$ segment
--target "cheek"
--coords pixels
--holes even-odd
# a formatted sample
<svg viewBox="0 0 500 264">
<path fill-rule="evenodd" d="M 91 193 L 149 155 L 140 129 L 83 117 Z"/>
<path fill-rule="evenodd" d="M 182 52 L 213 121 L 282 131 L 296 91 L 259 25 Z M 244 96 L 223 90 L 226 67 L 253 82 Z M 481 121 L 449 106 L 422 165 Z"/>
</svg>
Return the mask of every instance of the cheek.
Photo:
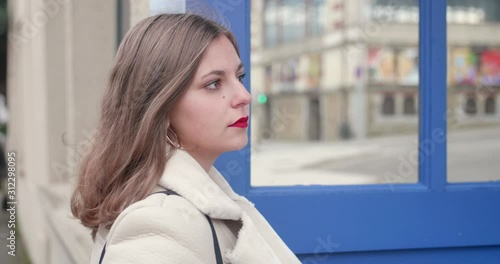
<svg viewBox="0 0 500 264">
<path fill-rule="evenodd" d="M 211 134 L 215 134 L 220 133 L 223 122 L 223 120 L 220 112 L 214 110 L 216 109 L 212 108 L 210 109 L 205 109 L 203 116 L 203 119 L 199 121 L 199 132 L 204 132 L 202 131 L 208 132 Z"/>
<path fill-rule="evenodd" d="M 194 134 L 203 134 L 203 131 L 210 131 L 210 122 L 207 121 L 207 120 L 201 119 L 203 120 L 199 120 L 193 125 L 194 131 L 193 129 Z"/>
<path fill-rule="evenodd" d="M 180 126 L 179 128 L 186 137 L 193 138 L 205 138 L 209 140 L 222 134 L 223 133 L 228 121 L 227 116 L 227 99 L 226 95 L 204 95 L 193 93 L 188 93 L 178 106 L 176 113 L 177 115 L 176 121 Z"/>
<path fill-rule="evenodd" d="M 187 114 L 186 119 L 190 120 L 189 129 L 192 129 L 191 133 L 200 136 L 207 135 L 207 136 L 216 134 L 220 133 L 224 125 L 223 112 L 218 109 L 220 108 L 213 104 L 205 105 L 197 104 L 199 105 L 193 105 L 186 114 Z"/>
</svg>

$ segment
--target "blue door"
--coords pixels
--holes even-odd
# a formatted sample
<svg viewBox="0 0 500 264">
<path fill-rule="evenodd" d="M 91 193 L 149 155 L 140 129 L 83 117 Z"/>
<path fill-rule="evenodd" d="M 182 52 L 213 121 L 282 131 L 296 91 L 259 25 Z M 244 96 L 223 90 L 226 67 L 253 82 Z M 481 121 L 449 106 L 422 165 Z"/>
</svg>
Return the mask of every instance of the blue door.
<svg viewBox="0 0 500 264">
<path fill-rule="evenodd" d="M 376 82 L 372 88 L 362 84 L 344 88 L 345 93 L 357 95 L 350 99 L 349 95 L 332 101 L 322 101 L 321 88 L 298 93 L 303 97 L 296 106 L 305 105 L 305 115 L 297 109 L 303 135 L 289 137 L 298 145 L 310 143 L 325 152 L 315 156 L 335 155 L 339 148 L 324 151 L 328 141 L 330 124 L 317 116 L 327 115 L 341 108 L 327 108 L 331 105 L 349 103 L 335 121 L 338 142 L 359 142 L 361 148 L 373 136 L 373 120 L 399 122 L 397 118 L 389 120 L 384 116 L 377 119 L 362 114 L 373 112 L 373 106 L 364 104 L 375 91 L 384 90 L 372 100 L 378 102 L 382 115 L 391 115 L 400 112 L 403 118 L 417 108 L 415 134 L 418 141 L 413 146 L 413 159 L 418 160 L 415 180 L 408 179 L 398 168 L 404 170 L 404 160 L 392 157 L 395 162 L 393 169 L 387 168 L 381 181 L 370 184 L 318 184 L 299 181 L 295 184 L 255 185 L 252 180 L 261 169 L 250 153 L 257 153 L 264 146 L 273 151 L 284 146 L 263 140 L 259 146 L 250 145 L 244 150 L 224 155 L 215 164 L 237 192 L 248 197 L 265 216 L 290 247 L 305 263 L 500 263 L 500 184 L 497 173 L 491 172 L 490 178 L 482 179 L 483 168 L 499 166 L 500 157 L 486 153 L 499 153 L 500 149 L 494 149 L 495 142 L 500 142 L 500 137 L 494 125 L 500 123 L 498 116 L 498 84 L 485 82 L 498 76 L 493 72 L 490 79 L 481 79 L 482 66 L 495 64 L 496 49 L 500 42 L 482 48 L 478 56 L 461 55 L 467 43 L 467 37 L 462 34 L 463 42 L 447 46 L 447 28 L 459 42 L 460 34 L 451 32 L 462 25 L 448 25 L 450 19 L 460 19 L 463 1 L 422 0 L 418 1 L 363 1 L 369 4 L 382 6 L 372 17 L 388 15 L 391 19 L 409 19 L 400 24 L 414 23 L 418 36 L 405 35 L 400 39 L 418 38 L 416 68 L 418 75 L 416 88 L 418 100 L 409 99 L 411 85 L 385 85 L 382 90 Z M 212 0 L 211 6 L 215 13 L 237 36 L 247 75 L 258 74 L 250 71 L 253 28 L 269 22 L 265 35 L 260 41 L 271 47 L 290 39 L 290 46 L 306 47 L 314 52 L 314 38 L 293 44 L 296 31 L 306 34 L 329 34 L 317 28 L 314 21 L 302 26 L 291 23 L 292 30 L 277 23 L 272 27 L 273 16 L 294 17 L 295 8 L 283 9 L 264 18 L 262 24 L 250 20 L 252 3 L 272 9 L 286 4 L 322 14 L 322 3 L 328 5 L 325 9 L 348 15 L 358 11 L 349 6 L 355 1 L 278 0 L 274 1 Z M 475 141 L 459 148 L 461 133 L 452 139 L 451 134 L 458 126 L 473 126 L 474 115 L 480 112 L 490 119 L 493 144 L 486 143 L 476 155 L 466 151 L 476 147 Z M 370 65 L 359 65 L 354 73 L 347 71 L 340 74 L 323 69 L 321 80 L 314 83 L 314 67 L 301 62 L 299 57 L 295 64 L 298 76 L 307 74 L 311 86 L 320 85 L 333 76 L 353 75 L 358 79 L 377 78 Z M 363 39 L 352 46 L 364 50 L 385 45 L 378 37 L 395 30 L 389 25 L 384 27 L 379 20 L 368 39 Z M 252 116 L 258 107 L 267 108 L 279 99 L 276 94 L 266 91 L 256 93 L 248 77 L 244 82 L 253 92 Z M 469 8 L 477 13 L 468 16 L 472 22 L 493 16 L 493 23 L 485 24 L 496 26 L 496 14 L 491 14 L 489 5 L 500 6 L 493 1 L 482 0 L 484 5 Z M 274 159 L 281 170 L 289 169 L 284 175 L 294 175 L 294 165 L 314 154 L 299 151 L 300 158 Z M 466 103 L 463 120 L 451 116 L 452 98 Z M 349 21 L 326 16 L 326 22 L 349 32 Z M 476 73 L 475 82 L 467 86 L 467 74 L 459 75 L 466 63 Z M 479 160 L 459 169 L 465 163 L 449 161 L 461 150 L 468 160 Z M 451 48 L 458 48 L 454 75 L 450 77 Z M 372 153 L 372 163 L 378 163 L 377 159 L 391 150 L 383 146 Z M 258 72 L 262 79 L 276 74 L 274 68 L 264 68 Z M 399 54 L 389 56 L 389 62 L 396 61 L 396 68 L 404 65 Z M 287 134 L 281 129 L 280 134 L 268 136 L 282 139 L 287 142 Z M 392 16 L 402 6 L 410 6 L 403 15 Z M 273 123 L 265 114 L 260 117 L 259 124 Z M 402 97 L 391 97 L 391 93 L 399 93 L 399 89 L 407 89 Z M 466 179 L 451 180 L 455 174 L 466 173 Z M 495 31 L 481 30 L 483 36 L 499 32 L 497 26 Z M 387 142 L 396 141 L 399 136 L 392 136 L 388 131 Z M 341 158 L 336 166 L 343 166 L 351 161 Z M 333 34 L 327 41 L 334 43 L 337 35 Z M 366 59 L 376 54 L 366 50 Z M 457 81 L 456 92 L 449 85 Z M 353 167 L 361 167 L 370 161 L 365 159 L 363 163 Z M 485 162 L 490 158 L 496 159 L 497 163 Z M 395 45 L 394 49 L 400 51 L 402 46 Z M 399 67 L 396 71 L 396 82 L 400 72 Z M 323 60 L 336 57 L 324 55 Z M 282 61 L 288 61 L 285 55 Z"/>
</svg>

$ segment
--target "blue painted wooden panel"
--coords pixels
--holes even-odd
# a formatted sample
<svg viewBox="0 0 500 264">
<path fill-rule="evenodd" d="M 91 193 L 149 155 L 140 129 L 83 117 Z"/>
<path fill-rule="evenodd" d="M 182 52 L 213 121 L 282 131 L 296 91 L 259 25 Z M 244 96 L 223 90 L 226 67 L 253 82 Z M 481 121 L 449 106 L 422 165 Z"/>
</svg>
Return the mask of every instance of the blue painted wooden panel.
<svg viewBox="0 0 500 264">
<path fill-rule="evenodd" d="M 420 17 L 419 24 L 419 56 L 420 60 L 419 67 L 420 101 L 419 112 L 419 139 L 420 145 L 425 144 L 433 144 L 434 148 L 430 155 L 426 155 L 420 152 L 419 159 L 419 180 L 424 184 L 434 191 L 443 190 L 446 184 L 446 141 L 447 121 L 446 117 L 447 109 L 447 102 L 446 98 L 447 84 L 446 80 L 447 76 L 447 54 L 446 49 L 447 45 L 446 36 L 446 0 L 419 0 Z"/>
<path fill-rule="evenodd" d="M 285 190 L 251 191 L 249 197 L 267 217 L 270 222 L 294 251 L 299 254 L 312 253 L 322 243 L 318 241 L 330 241 L 338 246 L 332 249 L 331 252 L 342 252 L 405 249 L 489 245 L 500 245 L 500 214 L 499 209 L 500 189 L 485 189 L 455 190 L 451 188 L 439 193 L 423 188 L 396 188 L 394 192 L 387 186 L 378 186 L 378 188 L 368 188 L 358 187 L 361 192 L 350 192 L 326 190 L 322 187 L 305 189 L 289 188 Z M 328 252 L 329 248 L 321 248 L 319 252 Z"/>
<path fill-rule="evenodd" d="M 468 247 L 464 248 L 449 248 L 433 249 L 411 250 L 383 251 L 330 254 L 322 254 L 298 255 L 303 264 L 336 264 L 340 263 L 345 264 L 357 264 L 361 263 L 366 264 L 396 263 L 401 264 L 469 264 L 473 263 L 484 264 L 496 264 L 500 263 L 500 247 Z"/>
</svg>

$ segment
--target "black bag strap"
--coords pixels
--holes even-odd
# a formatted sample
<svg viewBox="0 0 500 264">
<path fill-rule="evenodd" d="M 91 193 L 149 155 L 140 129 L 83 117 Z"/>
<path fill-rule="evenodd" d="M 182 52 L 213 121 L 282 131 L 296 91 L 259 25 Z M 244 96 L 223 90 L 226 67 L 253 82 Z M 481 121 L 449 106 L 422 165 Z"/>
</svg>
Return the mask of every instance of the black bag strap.
<svg viewBox="0 0 500 264">
<path fill-rule="evenodd" d="M 212 222 L 209 216 L 207 215 L 205 215 L 210 225 L 212 231 L 214 247 L 216 259 L 216 263 L 219 264 L 223 264 L 220 247 L 219 246 L 217 235 Z"/>
<path fill-rule="evenodd" d="M 103 247 L 103 251 L 102 249 L 101 255 L 99 260 L 99 264 L 101 264 L 103 260 L 106 250 L 106 244 L 107 244 L 106 242 L 104 246 Z"/>
<path fill-rule="evenodd" d="M 209 223 L 212 232 L 214 247 L 216 259 L 216 263 L 219 264 L 223 264 L 221 251 L 215 229 L 213 225 L 212 221 L 208 215 L 205 215 Z M 180 195 L 173 191 L 169 190 L 164 190 L 166 191 L 161 191 L 150 194 L 150 195 L 160 193 L 164 193 L 168 195 L 175 195 L 180 196 Z M 103 260 L 106 250 L 106 244 L 108 243 L 105 243 L 99 260 L 99 264 L 101 264 Z"/>
</svg>

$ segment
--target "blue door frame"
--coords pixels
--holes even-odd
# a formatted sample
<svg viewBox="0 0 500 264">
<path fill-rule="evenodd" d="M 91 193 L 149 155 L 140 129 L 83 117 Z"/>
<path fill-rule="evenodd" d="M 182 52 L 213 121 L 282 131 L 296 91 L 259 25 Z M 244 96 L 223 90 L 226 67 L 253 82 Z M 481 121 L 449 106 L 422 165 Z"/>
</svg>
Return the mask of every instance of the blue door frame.
<svg viewBox="0 0 500 264">
<path fill-rule="evenodd" d="M 215 164 L 237 192 L 248 197 L 265 216 L 285 241 L 304 263 L 482 263 L 500 263 L 500 182 L 449 184 L 446 179 L 447 144 L 446 93 L 446 0 L 420 0 L 419 46 L 420 58 L 420 113 L 419 140 L 422 147 L 433 145 L 433 151 L 429 155 L 419 152 L 419 182 L 415 184 L 335 186 L 257 187 L 250 186 L 250 146 L 239 152 L 228 153 L 219 158 Z M 242 0 L 211 0 L 211 5 L 228 20 L 230 28 L 238 38 L 242 60 L 246 67 L 247 74 L 250 74 L 250 2 Z M 245 86 L 250 87 L 249 78 L 245 79 Z"/>
</svg>

